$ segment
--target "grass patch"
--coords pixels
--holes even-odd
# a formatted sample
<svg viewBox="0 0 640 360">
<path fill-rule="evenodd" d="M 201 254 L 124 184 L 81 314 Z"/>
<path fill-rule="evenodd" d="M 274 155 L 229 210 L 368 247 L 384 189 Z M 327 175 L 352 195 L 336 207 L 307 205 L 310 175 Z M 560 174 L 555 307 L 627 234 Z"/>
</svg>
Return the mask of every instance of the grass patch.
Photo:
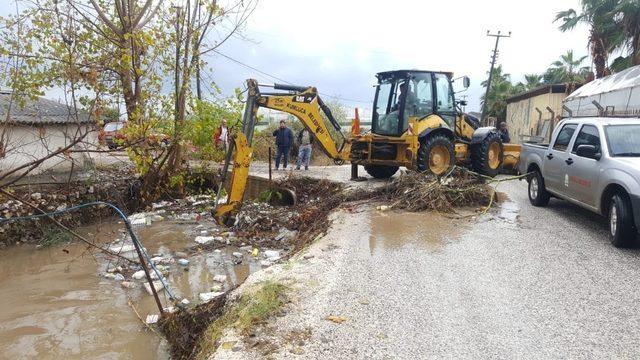
<svg viewBox="0 0 640 360">
<path fill-rule="evenodd" d="M 72 241 L 73 237 L 69 232 L 56 225 L 45 226 L 42 230 L 42 238 L 37 243 L 43 247 L 47 247 L 52 246 L 57 244 L 66 243 Z"/>
<path fill-rule="evenodd" d="M 200 350 L 196 356 L 196 359 L 207 359 L 209 354 L 215 349 L 225 330 L 231 327 L 235 328 L 241 335 L 247 336 L 255 326 L 265 323 L 267 319 L 278 312 L 287 301 L 287 297 L 288 287 L 280 283 L 273 281 L 265 281 L 259 285 L 257 289 L 241 296 L 239 300 L 226 309 L 223 314 L 212 323 L 207 328 L 200 339 L 198 346 Z"/>
</svg>

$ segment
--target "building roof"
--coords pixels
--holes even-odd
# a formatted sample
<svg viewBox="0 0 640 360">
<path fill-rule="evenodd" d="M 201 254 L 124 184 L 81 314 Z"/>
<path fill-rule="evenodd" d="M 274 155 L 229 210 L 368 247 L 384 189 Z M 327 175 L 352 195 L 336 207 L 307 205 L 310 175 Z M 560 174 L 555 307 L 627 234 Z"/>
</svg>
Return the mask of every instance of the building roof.
<svg viewBox="0 0 640 360">
<path fill-rule="evenodd" d="M 582 97 L 586 97 L 632 88 L 636 88 L 640 86 L 640 65 L 638 65 L 614 74 L 591 81 L 570 94 L 567 98 L 567 101 Z"/>
<path fill-rule="evenodd" d="M 506 100 L 507 103 L 511 103 L 516 102 L 537 96 L 544 94 L 551 93 L 566 93 L 568 84 L 545 84 L 533 89 L 508 98 Z M 573 89 L 575 87 L 575 83 L 570 85 L 574 85 Z"/>
<path fill-rule="evenodd" d="M 75 109 L 64 104 L 40 97 L 35 100 L 26 100 L 24 107 L 20 106 L 12 97 L 11 93 L 3 91 L 0 95 L 0 123 L 7 122 L 7 110 L 11 107 L 9 122 L 27 125 L 57 124 L 82 123 L 96 123 L 85 111 L 79 111 L 76 116 Z"/>
<path fill-rule="evenodd" d="M 597 116 L 601 114 L 602 110 L 606 111 L 607 116 L 636 116 L 640 115 L 640 65 L 626 69 L 618 73 L 598 79 L 592 81 L 570 94 L 564 101 L 565 114 L 573 116 Z"/>
</svg>

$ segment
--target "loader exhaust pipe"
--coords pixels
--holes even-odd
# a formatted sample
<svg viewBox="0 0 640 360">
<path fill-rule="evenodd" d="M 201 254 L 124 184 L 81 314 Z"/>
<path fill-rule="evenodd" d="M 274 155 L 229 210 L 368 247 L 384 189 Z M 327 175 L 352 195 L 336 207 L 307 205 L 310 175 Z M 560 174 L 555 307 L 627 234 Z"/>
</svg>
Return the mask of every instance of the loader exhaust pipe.
<svg viewBox="0 0 640 360">
<path fill-rule="evenodd" d="M 273 87 L 276 90 L 283 90 L 290 91 L 303 92 L 309 88 L 311 86 L 301 86 L 282 84 L 274 84 Z"/>
</svg>

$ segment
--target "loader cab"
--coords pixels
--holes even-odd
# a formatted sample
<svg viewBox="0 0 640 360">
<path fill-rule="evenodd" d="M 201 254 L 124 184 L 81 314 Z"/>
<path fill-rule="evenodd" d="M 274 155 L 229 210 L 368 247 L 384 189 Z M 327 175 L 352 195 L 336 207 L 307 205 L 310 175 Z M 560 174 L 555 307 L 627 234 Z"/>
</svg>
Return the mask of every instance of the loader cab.
<svg viewBox="0 0 640 360">
<path fill-rule="evenodd" d="M 432 114 L 438 114 L 452 127 L 456 112 L 453 89 L 451 85 L 451 73 L 411 70 L 402 70 L 378 73 L 372 120 L 372 133 L 389 136 L 400 136 L 408 129 L 408 121 L 411 116 L 419 121 Z"/>
</svg>

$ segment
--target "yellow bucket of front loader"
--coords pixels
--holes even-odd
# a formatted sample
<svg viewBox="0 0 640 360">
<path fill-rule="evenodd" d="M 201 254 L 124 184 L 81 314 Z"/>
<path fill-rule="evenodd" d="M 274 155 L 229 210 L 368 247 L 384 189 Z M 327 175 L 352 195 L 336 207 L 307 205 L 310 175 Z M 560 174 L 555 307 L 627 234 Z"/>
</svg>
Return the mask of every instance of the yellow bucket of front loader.
<svg viewBox="0 0 640 360">
<path fill-rule="evenodd" d="M 503 159 L 503 166 L 502 166 L 504 170 L 516 170 L 519 162 L 521 150 L 521 145 L 519 144 L 505 143 L 507 144 L 503 144 L 503 150 L 504 154 Z"/>
</svg>

